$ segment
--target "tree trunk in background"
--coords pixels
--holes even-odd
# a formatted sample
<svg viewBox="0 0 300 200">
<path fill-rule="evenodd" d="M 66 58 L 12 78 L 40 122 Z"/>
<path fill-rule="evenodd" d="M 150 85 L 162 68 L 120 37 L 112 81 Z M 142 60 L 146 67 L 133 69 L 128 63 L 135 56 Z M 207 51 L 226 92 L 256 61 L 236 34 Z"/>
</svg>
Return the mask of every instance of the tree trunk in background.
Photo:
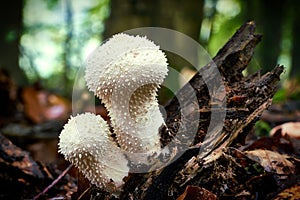
<svg viewBox="0 0 300 200">
<path fill-rule="evenodd" d="M 256 55 L 253 59 L 257 59 L 258 63 L 255 68 L 247 69 L 251 74 L 259 69 L 262 69 L 263 73 L 271 70 L 276 64 L 281 51 L 281 47 L 282 31 L 284 20 L 286 16 L 284 12 L 285 2 L 278 0 L 252 0 L 250 1 L 241 1 L 244 13 L 243 16 L 246 21 L 253 20 L 257 22 L 258 31 L 264 35 L 264 42 L 258 46 Z"/>
<path fill-rule="evenodd" d="M 19 85 L 23 85 L 27 82 L 26 77 L 23 71 L 19 67 L 19 43 L 21 35 L 22 29 L 22 22 L 23 4 L 23 0 L 17 0 L 15 1 L 7 1 L 0 6 L 0 27 L 1 25 L 0 32 L 0 68 L 7 70 L 10 75 Z"/>
<path fill-rule="evenodd" d="M 112 35 L 126 30 L 135 28 L 151 26 L 168 28 L 176 30 L 186 34 L 194 39 L 198 41 L 200 32 L 202 19 L 203 15 L 203 0 L 182 1 L 184 0 L 145 0 L 141 1 L 135 0 L 111 0 L 110 4 L 111 10 L 110 16 L 106 22 L 106 29 L 104 35 L 105 38 L 109 37 Z"/>
<path fill-rule="evenodd" d="M 160 9 L 159 14 L 156 18 L 155 26 L 172 29 L 180 32 L 190 37 L 199 43 L 200 38 L 200 34 L 202 21 L 203 17 L 203 0 L 192 0 L 188 1 L 180 0 L 161 0 L 157 6 L 157 9 Z M 177 55 L 173 54 L 169 52 L 166 52 L 167 57 L 171 67 L 175 69 L 180 71 L 184 67 L 191 67 L 190 63 L 189 63 Z M 190 52 L 190 47 L 185 44 L 182 44 L 182 41 L 174 39 L 174 41 L 178 43 L 175 45 L 185 52 Z M 196 54 L 192 57 L 198 58 L 197 52 L 193 52 Z"/>
<path fill-rule="evenodd" d="M 72 89 L 73 82 L 68 74 L 70 74 L 70 70 L 72 66 L 71 62 L 72 42 L 74 25 L 73 20 L 73 8 L 72 1 L 70 0 L 66 0 L 64 1 L 65 5 L 65 23 L 66 35 L 63 48 L 64 48 L 63 59 L 64 66 L 63 81 L 63 89 L 65 96 L 70 97 L 71 97 L 72 93 Z"/>
<path fill-rule="evenodd" d="M 106 22 L 106 29 L 104 34 L 104 38 L 107 38 L 117 33 L 134 28 L 147 27 L 151 26 L 156 27 L 160 27 L 172 29 L 183 33 L 197 41 L 199 41 L 200 32 L 203 15 L 203 0 L 193 0 L 189 1 L 177 0 L 145 0 L 141 1 L 137 0 L 111 0 L 110 4 L 111 10 L 110 16 Z M 176 70 L 188 64 L 177 57 L 168 55 L 169 62 Z"/>
<path fill-rule="evenodd" d="M 291 2 L 290 3 L 290 9 L 293 10 L 293 17 L 292 36 L 292 53 L 291 51 L 292 63 L 291 67 L 290 76 L 291 78 L 295 78 L 300 84 L 300 13 L 298 9 L 299 9 L 300 3 L 299 1 L 293 1 Z"/>
<path fill-rule="evenodd" d="M 273 66 L 277 64 L 277 61 L 281 51 L 281 45 L 280 40 L 281 42 L 284 14 L 285 2 L 280 0 L 265 0 L 261 1 L 259 0 L 259 14 L 257 22 L 258 22 L 258 27 L 260 27 L 260 32 L 269 37 L 264 37 L 264 41 L 258 49 L 259 61 L 262 67 L 263 73 L 272 70 Z"/>
<path fill-rule="evenodd" d="M 140 27 L 145 26 L 154 26 L 155 19 L 158 14 L 158 10 L 154 9 L 159 2 L 156 0 L 146 0 L 142 1 L 126 0 L 121 1 L 119 0 L 110 0 L 110 6 L 111 12 L 109 17 L 106 21 L 106 26 L 104 34 L 104 38 L 108 38 L 112 35 L 126 30 Z"/>
</svg>

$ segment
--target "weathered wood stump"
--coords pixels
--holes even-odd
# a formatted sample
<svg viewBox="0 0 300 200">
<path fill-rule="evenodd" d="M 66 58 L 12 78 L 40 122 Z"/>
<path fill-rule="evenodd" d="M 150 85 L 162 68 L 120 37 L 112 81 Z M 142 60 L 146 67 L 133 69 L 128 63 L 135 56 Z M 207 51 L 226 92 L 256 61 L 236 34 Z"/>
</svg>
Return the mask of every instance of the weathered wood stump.
<svg viewBox="0 0 300 200">
<path fill-rule="evenodd" d="M 217 54 L 210 63 L 203 67 L 178 93 L 165 107 L 167 114 L 166 127 L 162 128 L 160 132 L 162 146 L 170 145 L 174 141 L 171 149 L 176 158 L 163 168 L 145 174 L 132 173 L 126 179 L 123 191 L 118 198 L 95 188 L 80 197 L 83 199 L 87 198 L 98 199 L 153 199 L 157 200 L 174 199 L 185 199 L 181 194 L 186 194 L 190 191 L 203 194 L 202 199 L 218 197 L 222 199 L 243 198 L 250 199 L 265 198 L 279 190 L 278 183 L 273 176 L 266 172 L 262 166 L 238 149 L 244 144 L 247 134 L 261 115 L 270 105 L 284 66 L 276 66 L 272 71 L 260 76 L 259 72 L 245 77 L 242 72 L 248 65 L 253 55 L 255 46 L 261 41 L 261 35 L 255 33 L 255 22 L 248 22 L 241 26 L 238 30 Z M 190 86 L 196 96 L 198 109 L 191 109 L 179 103 L 183 100 L 189 104 L 194 102 L 187 102 L 191 95 Z M 220 81 L 223 85 L 224 93 L 220 89 L 220 94 L 214 94 L 212 99 L 211 88 L 217 93 L 220 88 Z M 189 109 L 183 120 L 181 113 L 183 109 Z M 188 129 L 197 126 L 196 135 L 188 134 L 194 131 Z M 182 127 L 182 120 L 188 121 L 189 126 Z M 200 115 L 200 119 L 194 120 L 196 115 Z M 210 195 L 205 197 L 208 189 Z M 213 70 L 214 64 L 218 70 Z M 268 181 L 268 186 L 262 183 Z"/>
</svg>

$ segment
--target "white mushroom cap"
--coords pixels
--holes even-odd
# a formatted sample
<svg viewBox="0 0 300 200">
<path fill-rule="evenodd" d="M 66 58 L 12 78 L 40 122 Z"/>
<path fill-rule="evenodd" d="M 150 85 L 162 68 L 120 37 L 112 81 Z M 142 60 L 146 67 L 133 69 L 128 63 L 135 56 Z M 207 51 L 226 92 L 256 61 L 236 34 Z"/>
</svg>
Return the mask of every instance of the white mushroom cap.
<svg viewBox="0 0 300 200">
<path fill-rule="evenodd" d="M 110 132 L 107 124 L 100 116 L 89 113 L 81 114 L 70 118 L 59 136 L 59 152 L 63 154 L 66 160 L 68 160 L 80 170 L 83 174 L 91 183 L 108 191 L 114 191 L 123 184 L 123 178 L 128 175 L 129 169 L 127 165 L 128 162 L 122 152 L 113 141 L 110 140 L 109 135 Z"/>
<path fill-rule="evenodd" d="M 97 48 L 87 60 L 85 64 L 86 68 L 85 80 L 90 91 L 94 92 L 94 94 L 104 101 L 109 98 L 115 88 L 120 86 L 133 87 L 131 84 L 136 85 L 152 83 L 161 84 L 168 72 L 167 65 L 167 60 L 164 53 L 159 48 L 156 44 L 144 37 L 127 35 L 127 34 L 120 33 L 115 35 L 101 46 Z"/>
<path fill-rule="evenodd" d="M 160 144 L 158 132 L 164 121 L 159 109 L 156 97 L 159 86 L 163 81 L 167 74 L 168 70 L 167 60 L 164 53 L 160 50 L 158 46 L 145 37 L 125 35 L 121 33 L 114 36 L 101 46 L 90 56 L 86 62 L 86 72 L 85 77 L 89 90 L 101 99 L 109 112 L 114 130 L 119 144 L 121 148 L 132 153 L 153 153 L 160 149 Z"/>
</svg>

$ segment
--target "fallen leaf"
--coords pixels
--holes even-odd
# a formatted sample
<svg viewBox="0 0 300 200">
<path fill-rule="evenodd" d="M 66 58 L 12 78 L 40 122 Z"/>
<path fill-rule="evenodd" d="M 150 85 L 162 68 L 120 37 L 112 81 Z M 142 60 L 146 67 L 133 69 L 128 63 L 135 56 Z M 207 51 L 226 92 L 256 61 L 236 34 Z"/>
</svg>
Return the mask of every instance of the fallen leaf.
<svg viewBox="0 0 300 200">
<path fill-rule="evenodd" d="M 248 151 L 260 149 L 268 150 L 280 153 L 281 154 L 287 154 L 289 155 L 294 154 L 298 154 L 299 151 L 297 145 L 298 147 L 298 141 L 300 142 L 298 139 L 291 138 L 290 136 L 286 135 L 283 136 L 280 131 L 279 129 L 272 137 L 263 137 L 255 141 L 251 144 L 242 149 Z"/>
<path fill-rule="evenodd" d="M 268 172 L 274 172 L 278 174 L 294 174 L 295 172 L 295 168 L 294 164 L 291 161 L 287 160 L 291 157 L 290 156 L 279 154 L 279 153 L 267 150 L 257 149 L 258 150 L 246 151 L 244 152 L 249 158 L 254 160 L 264 167 L 264 169 Z"/>
<path fill-rule="evenodd" d="M 284 199 L 295 200 L 300 199 L 300 183 L 296 184 L 290 187 L 285 189 L 278 194 L 274 199 L 275 200 L 280 200 Z"/>
<path fill-rule="evenodd" d="M 295 138 L 300 139 L 300 122 L 288 122 L 275 127 L 270 131 L 270 135 L 272 136 L 273 135 L 278 131 L 280 130 L 282 135 L 282 136 L 289 135 L 291 137 Z"/>
<path fill-rule="evenodd" d="M 216 200 L 217 198 L 217 196 L 209 191 L 203 188 L 196 186 L 192 186 L 190 185 L 186 187 L 185 192 L 178 197 L 177 200 Z"/>
<path fill-rule="evenodd" d="M 23 89 L 22 93 L 22 97 L 24 104 L 24 112 L 27 117 L 36 124 L 52 120 L 66 120 L 69 116 L 69 114 L 71 110 L 71 105 L 69 101 L 62 97 L 58 95 L 54 94 L 52 94 L 44 90 L 35 89 L 34 87 L 28 87 Z"/>
</svg>

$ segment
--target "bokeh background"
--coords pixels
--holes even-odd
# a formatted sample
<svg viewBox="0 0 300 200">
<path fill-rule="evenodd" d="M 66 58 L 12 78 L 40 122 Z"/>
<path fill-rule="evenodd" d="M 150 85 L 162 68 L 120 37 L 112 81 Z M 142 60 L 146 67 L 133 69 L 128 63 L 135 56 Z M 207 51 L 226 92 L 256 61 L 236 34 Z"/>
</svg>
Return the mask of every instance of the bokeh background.
<svg viewBox="0 0 300 200">
<path fill-rule="evenodd" d="M 288 0 L 284 1 L 276 0 L 193 0 L 186 1 L 180 0 L 90 0 L 83 1 L 77 0 L 48 0 L 44 1 L 30 0 L 16 0 L 3 3 L 0 8 L 0 68 L 5 69 L 19 86 L 24 86 L 38 83 L 43 87 L 70 98 L 74 79 L 77 71 L 83 64 L 86 57 L 104 40 L 113 34 L 133 28 L 151 26 L 169 28 L 182 32 L 199 42 L 213 58 L 216 53 L 240 25 L 249 20 L 254 20 L 257 24 L 258 32 L 264 35 L 262 43 L 258 45 L 251 66 L 246 73 L 251 73 L 261 69 L 263 73 L 271 69 L 278 63 L 282 64 L 287 68 L 283 79 L 300 81 L 300 23 L 299 1 Z M 178 61 L 170 63 L 175 69 L 182 70 L 186 65 Z M 288 91 L 279 98 L 289 97 Z"/>
</svg>

